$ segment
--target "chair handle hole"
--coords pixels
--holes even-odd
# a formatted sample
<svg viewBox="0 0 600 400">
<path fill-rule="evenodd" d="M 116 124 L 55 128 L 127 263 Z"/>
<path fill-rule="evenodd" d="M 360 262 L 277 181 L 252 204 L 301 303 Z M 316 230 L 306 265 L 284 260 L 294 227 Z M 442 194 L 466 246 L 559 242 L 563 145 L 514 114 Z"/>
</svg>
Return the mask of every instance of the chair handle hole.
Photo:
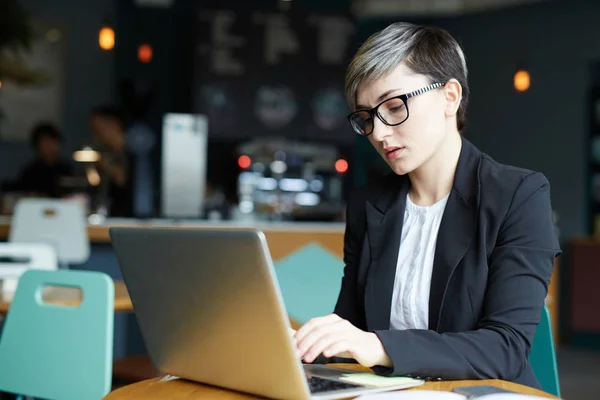
<svg viewBox="0 0 600 400">
<path fill-rule="evenodd" d="M 52 285 L 46 285 L 41 288 L 41 303 L 51 306 L 74 307 L 79 307 L 83 300 L 83 293 L 80 287 Z"/>
<path fill-rule="evenodd" d="M 0 256 L 0 264 L 28 264 L 32 261 L 31 257 L 23 256 L 13 256 L 8 255 L 4 256 Z"/>
<path fill-rule="evenodd" d="M 42 212 L 45 218 L 46 217 L 51 218 L 55 217 L 57 213 L 55 209 L 51 208 L 47 208 L 42 211 Z"/>
</svg>

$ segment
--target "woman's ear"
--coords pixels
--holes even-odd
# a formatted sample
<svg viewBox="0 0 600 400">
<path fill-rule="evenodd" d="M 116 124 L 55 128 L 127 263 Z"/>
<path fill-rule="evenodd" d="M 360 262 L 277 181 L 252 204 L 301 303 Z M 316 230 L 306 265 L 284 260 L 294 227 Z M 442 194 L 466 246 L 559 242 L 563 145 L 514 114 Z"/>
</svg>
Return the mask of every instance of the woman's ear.
<svg viewBox="0 0 600 400">
<path fill-rule="evenodd" d="M 453 78 L 446 82 L 443 88 L 446 103 L 446 107 L 445 111 L 447 117 L 454 116 L 457 112 L 459 108 L 462 97 L 462 86 L 457 80 Z"/>
</svg>

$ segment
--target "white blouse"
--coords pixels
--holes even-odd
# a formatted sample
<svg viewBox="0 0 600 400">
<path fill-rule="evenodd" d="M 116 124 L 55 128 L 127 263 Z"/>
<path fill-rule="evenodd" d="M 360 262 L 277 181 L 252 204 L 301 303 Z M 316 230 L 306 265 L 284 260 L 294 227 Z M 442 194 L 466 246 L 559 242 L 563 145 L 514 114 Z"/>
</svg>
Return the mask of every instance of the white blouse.
<svg viewBox="0 0 600 400">
<path fill-rule="evenodd" d="M 449 195 L 431 206 L 424 207 L 414 204 L 407 195 L 405 212 L 396 270 L 392 300 L 390 319 L 390 329 L 398 330 L 409 329 L 428 329 L 428 316 L 430 287 L 437 236 L 447 201 Z"/>
</svg>

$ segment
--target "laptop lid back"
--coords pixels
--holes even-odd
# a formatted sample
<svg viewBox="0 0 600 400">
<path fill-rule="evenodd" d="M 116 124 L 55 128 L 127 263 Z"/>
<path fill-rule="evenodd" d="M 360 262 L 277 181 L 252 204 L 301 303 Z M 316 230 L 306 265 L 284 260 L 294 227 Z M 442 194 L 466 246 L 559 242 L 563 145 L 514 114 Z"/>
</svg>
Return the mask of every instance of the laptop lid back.
<svg viewBox="0 0 600 400">
<path fill-rule="evenodd" d="M 147 349 L 156 368 L 163 373 L 213 385 L 274 398 L 304 399 L 310 397 L 302 367 L 289 333 L 289 323 L 264 235 L 259 231 L 231 230 L 141 228 L 110 228 L 110 235 Z"/>
</svg>

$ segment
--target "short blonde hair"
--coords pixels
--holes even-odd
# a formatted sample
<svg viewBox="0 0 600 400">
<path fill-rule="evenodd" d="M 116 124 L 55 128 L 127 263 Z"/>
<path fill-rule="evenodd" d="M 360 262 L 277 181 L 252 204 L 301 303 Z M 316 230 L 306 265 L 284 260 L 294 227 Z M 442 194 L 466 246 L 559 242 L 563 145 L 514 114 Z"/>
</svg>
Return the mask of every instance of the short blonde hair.
<svg viewBox="0 0 600 400">
<path fill-rule="evenodd" d="M 359 87 L 364 83 L 370 83 L 392 72 L 399 64 L 403 63 L 413 72 L 427 76 L 433 83 L 440 82 L 444 83 L 453 78 L 457 80 L 462 86 L 462 98 L 457 114 L 457 128 L 461 133 L 466 126 L 466 110 L 468 102 L 469 92 L 467 77 L 468 73 L 465 56 L 458 42 L 446 31 L 438 28 L 421 26 L 404 22 L 399 22 L 393 24 L 369 37 L 359 49 L 348 66 L 345 82 L 346 97 L 351 110 L 356 110 L 356 98 Z"/>
</svg>

